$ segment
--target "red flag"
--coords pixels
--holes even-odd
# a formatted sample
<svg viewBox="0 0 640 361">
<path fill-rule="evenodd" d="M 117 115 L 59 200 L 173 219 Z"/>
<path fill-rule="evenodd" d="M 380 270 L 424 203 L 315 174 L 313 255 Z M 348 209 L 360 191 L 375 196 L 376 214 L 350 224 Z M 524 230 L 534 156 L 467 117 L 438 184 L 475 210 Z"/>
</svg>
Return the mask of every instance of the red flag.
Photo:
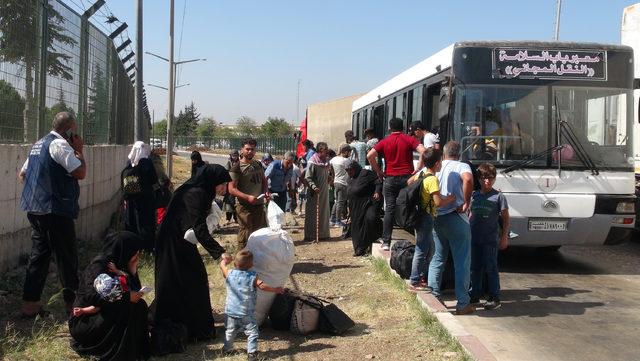
<svg viewBox="0 0 640 361">
<path fill-rule="evenodd" d="M 301 122 L 300 127 L 301 134 L 299 143 L 298 143 L 296 156 L 299 158 L 305 155 L 305 151 L 303 146 L 302 144 L 307 138 L 307 119 L 305 116 L 305 119 Z"/>
</svg>

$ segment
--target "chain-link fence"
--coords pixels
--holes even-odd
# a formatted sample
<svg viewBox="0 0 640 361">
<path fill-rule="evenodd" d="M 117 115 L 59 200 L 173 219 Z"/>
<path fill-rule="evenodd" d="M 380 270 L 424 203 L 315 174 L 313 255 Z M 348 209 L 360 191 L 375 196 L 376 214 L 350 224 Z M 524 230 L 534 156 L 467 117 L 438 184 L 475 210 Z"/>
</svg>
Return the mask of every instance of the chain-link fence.
<svg viewBox="0 0 640 361">
<path fill-rule="evenodd" d="M 205 137 L 184 137 L 180 136 L 175 138 L 176 146 L 183 148 L 191 148 L 208 149 L 212 151 L 218 151 L 222 152 L 238 150 L 243 146 L 242 142 L 244 138 L 238 137 L 229 138 Z M 281 155 L 288 151 L 295 151 L 297 145 L 297 141 L 293 136 L 287 137 L 261 138 L 256 138 L 257 144 L 256 151 L 263 153 L 267 152 L 276 155 Z M 166 144 L 162 143 L 160 144 L 154 144 L 154 146 L 163 146 Z"/>
<path fill-rule="evenodd" d="M 78 130 L 87 144 L 128 144 L 133 140 L 134 88 L 111 38 L 89 22 L 87 15 L 81 15 L 59 0 L 0 0 L 0 143 L 11 143 L 32 142 L 49 132 L 54 115 L 61 111 L 73 111 L 78 117 Z"/>
</svg>

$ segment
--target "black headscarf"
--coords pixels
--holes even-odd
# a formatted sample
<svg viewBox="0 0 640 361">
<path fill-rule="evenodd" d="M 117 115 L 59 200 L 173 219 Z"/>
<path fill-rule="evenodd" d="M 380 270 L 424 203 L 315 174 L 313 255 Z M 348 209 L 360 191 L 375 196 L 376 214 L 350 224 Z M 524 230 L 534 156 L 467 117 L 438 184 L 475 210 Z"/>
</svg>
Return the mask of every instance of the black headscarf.
<svg viewBox="0 0 640 361">
<path fill-rule="evenodd" d="M 346 163 L 345 166 L 345 170 L 349 170 L 352 169 L 354 170 L 354 174 L 351 178 L 355 179 L 359 176 L 362 169 L 362 168 L 359 163 L 353 160 L 349 159 Z"/>
<path fill-rule="evenodd" d="M 206 192 L 209 198 L 209 202 L 211 202 L 215 196 L 215 186 L 231 181 L 228 171 L 222 166 L 217 164 L 206 164 L 205 166 L 199 167 L 194 175 L 187 181 L 180 186 L 175 192 L 174 197 L 185 192 L 187 190 L 191 188 L 203 188 Z"/>
<path fill-rule="evenodd" d="M 113 262 L 119 270 L 128 271 L 128 264 L 131 259 L 137 252 L 143 248 L 143 241 L 139 236 L 132 232 L 126 231 L 121 231 L 119 232 L 115 232 L 110 234 L 106 237 L 102 252 L 102 257 L 106 259 L 107 262 Z"/>
</svg>

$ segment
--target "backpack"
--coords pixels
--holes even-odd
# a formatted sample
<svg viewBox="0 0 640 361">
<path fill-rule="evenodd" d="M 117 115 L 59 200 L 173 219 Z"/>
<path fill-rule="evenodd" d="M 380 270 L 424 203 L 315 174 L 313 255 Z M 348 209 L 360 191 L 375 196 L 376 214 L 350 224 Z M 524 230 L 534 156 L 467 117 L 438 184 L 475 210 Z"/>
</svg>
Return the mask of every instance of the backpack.
<svg viewBox="0 0 640 361">
<path fill-rule="evenodd" d="M 141 178 L 136 167 L 126 167 L 122 172 L 121 178 L 122 180 L 122 189 L 125 197 L 130 196 L 139 195 L 142 191 L 142 187 Z"/>
<path fill-rule="evenodd" d="M 409 279 L 411 272 L 413 258 L 415 251 L 415 245 L 407 240 L 399 240 L 393 244 L 391 249 L 390 266 L 401 278 L 405 279 Z"/>
<path fill-rule="evenodd" d="M 425 174 L 425 172 L 421 172 L 417 180 L 406 187 L 401 189 L 396 200 L 395 217 L 395 221 L 398 226 L 404 229 L 408 232 L 412 233 L 417 225 L 420 218 L 420 208 L 421 192 L 423 180 L 427 177 L 434 176 L 431 174 Z"/>
</svg>

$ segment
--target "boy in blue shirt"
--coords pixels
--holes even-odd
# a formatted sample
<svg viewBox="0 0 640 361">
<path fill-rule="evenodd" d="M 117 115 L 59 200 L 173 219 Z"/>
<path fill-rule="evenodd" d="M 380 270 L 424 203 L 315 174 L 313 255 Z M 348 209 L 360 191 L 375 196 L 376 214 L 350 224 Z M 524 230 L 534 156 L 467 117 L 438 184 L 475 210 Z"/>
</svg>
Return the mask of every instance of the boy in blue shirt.
<svg viewBox="0 0 640 361">
<path fill-rule="evenodd" d="M 484 274 L 487 275 L 489 296 L 483 306 L 487 311 L 500 307 L 500 289 L 497 259 L 498 249 L 503 250 L 508 247 L 509 219 L 508 206 L 505 196 L 493 187 L 497 174 L 495 166 L 485 163 L 478 166 L 477 173 L 481 188 L 472 193 L 471 202 L 471 213 L 470 220 L 472 240 L 471 261 L 471 303 L 479 303 L 480 297 L 484 296 L 483 283 Z M 500 230 L 500 217 L 502 229 Z"/>
<path fill-rule="evenodd" d="M 226 253 L 222 255 L 222 259 L 220 265 L 221 270 L 226 280 L 227 293 L 225 307 L 225 325 L 226 329 L 223 350 L 225 352 L 230 352 L 233 346 L 233 342 L 238 332 L 243 329 L 248 338 L 247 343 L 248 360 L 257 360 L 257 342 L 259 334 L 258 330 L 258 326 L 254 316 L 257 293 L 257 288 L 267 292 L 283 293 L 284 289 L 281 287 L 274 288 L 267 285 L 261 280 L 257 278 L 257 272 L 249 270 L 253 267 L 253 255 L 249 250 L 243 249 L 236 254 L 234 263 L 235 269 L 228 270 L 227 265 L 231 263 L 231 256 Z"/>
</svg>

